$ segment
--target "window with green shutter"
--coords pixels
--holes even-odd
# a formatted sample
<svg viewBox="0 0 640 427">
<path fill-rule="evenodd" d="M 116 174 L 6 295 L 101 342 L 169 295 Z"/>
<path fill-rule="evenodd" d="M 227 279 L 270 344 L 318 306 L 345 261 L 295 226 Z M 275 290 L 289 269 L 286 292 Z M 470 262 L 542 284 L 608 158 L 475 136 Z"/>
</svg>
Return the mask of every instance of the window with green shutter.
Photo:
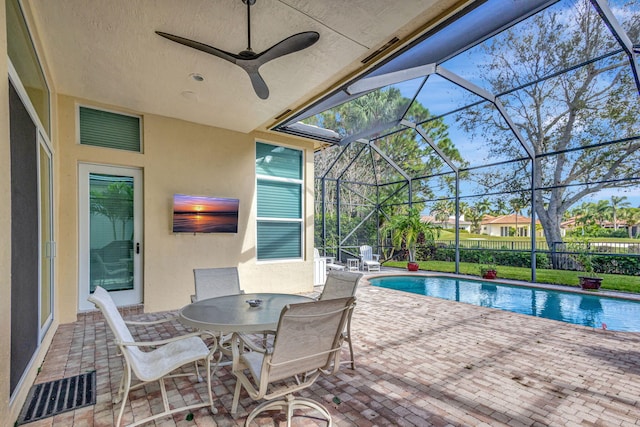
<svg viewBox="0 0 640 427">
<path fill-rule="evenodd" d="M 257 206 L 257 260 L 301 259 L 302 255 L 303 215 L 302 203 L 303 189 L 303 164 L 302 151 L 263 143 L 256 143 Z"/>
<path fill-rule="evenodd" d="M 116 113 L 84 107 L 80 106 L 79 110 L 80 144 L 125 150 L 137 152 L 141 151 L 141 122 L 140 117 Z"/>
</svg>

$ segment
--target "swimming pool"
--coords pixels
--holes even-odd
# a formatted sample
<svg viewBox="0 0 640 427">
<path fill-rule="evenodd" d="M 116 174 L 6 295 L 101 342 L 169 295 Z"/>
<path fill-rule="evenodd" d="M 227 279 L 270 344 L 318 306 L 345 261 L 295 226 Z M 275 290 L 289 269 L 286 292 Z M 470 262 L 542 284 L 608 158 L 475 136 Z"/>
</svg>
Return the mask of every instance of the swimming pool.
<svg viewBox="0 0 640 427">
<path fill-rule="evenodd" d="M 481 306 L 494 308 L 581 325 L 600 328 L 605 324 L 607 330 L 640 332 L 640 301 L 627 300 L 587 294 L 567 292 L 521 286 L 514 286 L 500 283 L 438 276 L 388 276 L 368 279 L 371 285 Z"/>
</svg>

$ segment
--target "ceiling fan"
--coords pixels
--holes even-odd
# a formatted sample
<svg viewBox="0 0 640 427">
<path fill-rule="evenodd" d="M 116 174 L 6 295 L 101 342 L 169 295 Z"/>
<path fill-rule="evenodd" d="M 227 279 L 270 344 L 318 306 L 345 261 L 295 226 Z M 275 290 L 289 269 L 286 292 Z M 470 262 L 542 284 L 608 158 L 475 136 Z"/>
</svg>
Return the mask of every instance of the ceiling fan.
<svg viewBox="0 0 640 427">
<path fill-rule="evenodd" d="M 173 41 L 218 57 L 240 66 L 249 76 L 256 94 L 262 99 L 267 99 L 269 95 L 269 90 L 263 78 L 259 73 L 259 68 L 267 62 L 285 55 L 302 50 L 314 44 L 319 38 L 319 33 L 314 31 L 303 32 L 291 36 L 274 45 L 270 48 L 260 53 L 255 53 L 251 48 L 250 7 L 255 4 L 256 0 L 242 0 L 243 3 L 247 5 L 248 37 L 248 45 L 245 50 L 237 54 L 227 52 L 197 41 L 192 40 L 156 30 L 156 34 Z"/>
</svg>

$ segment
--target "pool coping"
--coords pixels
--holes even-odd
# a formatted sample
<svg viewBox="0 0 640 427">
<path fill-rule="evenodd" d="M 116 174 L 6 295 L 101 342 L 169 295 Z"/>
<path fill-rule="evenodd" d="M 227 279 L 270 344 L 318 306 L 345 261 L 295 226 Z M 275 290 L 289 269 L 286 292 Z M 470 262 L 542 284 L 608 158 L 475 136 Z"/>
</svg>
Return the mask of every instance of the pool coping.
<svg viewBox="0 0 640 427">
<path fill-rule="evenodd" d="M 563 285 L 543 283 L 537 283 L 508 279 L 496 278 L 498 279 L 484 279 L 478 276 L 432 271 L 420 270 L 416 272 L 411 272 L 404 269 L 393 269 L 388 267 L 378 272 L 364 272 L 365 274 L 361 280 L 360 285 L 372 286 L 368 279 L 379 277 L 392 276 L 408 276 L 439 277 L 445 277 L 486 282 L 492 282 L 516 286 L 531 288 L 536 288 L 580 294 L 606 297 L 618 299 L 623 299 L 636 301 L 640 301 L 640 294 L 625 292 L 600 289 L 595 291 L 582 290 L 581 288 L 567 285 Z"/>
</svg>

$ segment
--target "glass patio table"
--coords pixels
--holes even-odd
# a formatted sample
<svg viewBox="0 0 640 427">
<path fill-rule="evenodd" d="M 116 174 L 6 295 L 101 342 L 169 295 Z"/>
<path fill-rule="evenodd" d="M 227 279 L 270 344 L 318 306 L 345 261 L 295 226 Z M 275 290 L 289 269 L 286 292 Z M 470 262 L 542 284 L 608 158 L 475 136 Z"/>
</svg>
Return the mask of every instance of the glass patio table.
<svg viewBox="0 0 640 427">
<path fill-rule="evenodd" d="M 314 301 L 314 299 L 303 295 L 271 293 L 249 293 L 212 298 L 194 302 L 182 308 L 179 313 L 179 321 L 187 326 L 202 330 L 220 332 L 226 334 L 234 332 L 251 333 L 276 330 L 281 311 L 287 304 L 291 304 Z M 258 307 L 251 307 L 247 300 L 263 300 Z"/>
</svg>

